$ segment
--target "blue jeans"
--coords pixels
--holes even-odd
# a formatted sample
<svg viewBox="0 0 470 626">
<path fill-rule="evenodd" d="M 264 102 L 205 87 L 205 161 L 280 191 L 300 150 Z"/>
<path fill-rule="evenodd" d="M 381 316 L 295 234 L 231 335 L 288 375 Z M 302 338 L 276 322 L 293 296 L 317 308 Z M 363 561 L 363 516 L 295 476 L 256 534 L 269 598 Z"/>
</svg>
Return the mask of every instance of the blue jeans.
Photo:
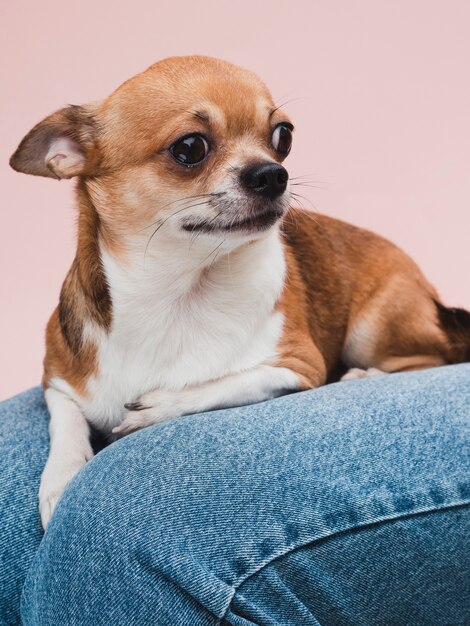
<svg viewBox="0 0 470 626">
<path fill-rule="evenodd" d="M 470 460 L 469 448 L 470 365 L 464 365 L 337 384 L 255 405 L 185 417 L 145 429 L 104 448 L 73 480 L 60 502 L 43 538 L 37 508 L 38 481 L 48 453 L 47 414 L 39 387 L 0 405 L 0 491 L 1 495 L 0 576 L 0 623 L 12 626 L 20 622 L 27 626 L 93 626 L 314 625 L 454 626 L 470 624 Z"/>
</svg>

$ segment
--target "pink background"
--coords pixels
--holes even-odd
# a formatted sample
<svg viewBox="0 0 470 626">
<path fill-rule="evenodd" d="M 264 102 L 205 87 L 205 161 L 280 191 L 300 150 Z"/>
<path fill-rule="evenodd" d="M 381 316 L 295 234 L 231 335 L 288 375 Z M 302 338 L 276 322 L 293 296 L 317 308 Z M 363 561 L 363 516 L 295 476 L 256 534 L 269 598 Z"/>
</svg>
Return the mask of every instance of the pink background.
<svg viewBox="0 0 470 626">
<path fill-rule="evenodd" d="M 78 3 L 36 0 L 9 2 L 2 0 L 0 8 L 2 77 L 0 167 L 2 201 L 0 231 L 0 399 L 40 382 L 44 326 L 58 298 L 59 288 L 74 254 L 73 184 L 19 175 L 8 168 L 8 158 L 24 134 L 41 118 L 67 103 L 79 104 L 104 97 L 122 81 L 164 56 L 200 53 L 221 57 L 257 71 L 267 83 L 277 101 L 293 99 L 286 107 L 296 125 L 295 146 L 287 165 L 292 176 L 306 175 L 321 182 L 318 188 L 306 188 L 303 193 L 321 211 L 373 229 L 398 243 L 416 259 L 449 304 L 470 307 L 470 245 L 470 75 L 469 0 L 320 0 L 260 1 L 250 0 L 146 1 L 82 0 Z"/>
</svg>

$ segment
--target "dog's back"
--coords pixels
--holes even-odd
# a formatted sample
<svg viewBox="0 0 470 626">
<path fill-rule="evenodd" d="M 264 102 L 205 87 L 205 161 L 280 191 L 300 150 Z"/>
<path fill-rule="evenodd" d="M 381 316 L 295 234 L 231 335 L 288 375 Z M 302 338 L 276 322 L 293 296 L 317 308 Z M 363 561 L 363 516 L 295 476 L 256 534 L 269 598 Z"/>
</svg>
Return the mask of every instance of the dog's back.
<svg viewBox="0 0 470 626">
<path fill-rule="evenodd" d="M 329 370 L 334 369 L 341 358 L 348 367 L 377 368 L 388 372 L 410 370 L 470 360 L 470 314 L 462 309 L 449 309 L 440 303 L 437 293 L 411 258 L 391 242 L 369 231 L 326 216 L 292 208 L 283 223 L 282 230 L 292 268 L 291 275 L 297 274 L 293 291 L 303 292 L 308 306 L 309 325 L 316 344 L 320 346 Z"/>
</svg>

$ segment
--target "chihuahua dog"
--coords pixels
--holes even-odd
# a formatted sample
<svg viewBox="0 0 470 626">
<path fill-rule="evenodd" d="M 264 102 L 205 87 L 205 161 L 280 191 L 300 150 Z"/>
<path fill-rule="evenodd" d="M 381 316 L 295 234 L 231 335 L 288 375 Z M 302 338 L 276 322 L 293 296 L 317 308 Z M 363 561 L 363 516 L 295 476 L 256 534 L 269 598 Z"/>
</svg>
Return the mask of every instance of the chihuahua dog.
<svg viewBox="0 0 470 626">
<path fill-rule="evenodd" d="M 70 479 L 93 455 L 90 439 L 90 425 L 111 437 L 184 415 L 257 402 L 325 384 L 341 364 L 354 369 L 347 377 L 360 377 L 367 371 L 399 372 L 470 360 L 470 314 L 460 309 L 446 309 L 412 260 L 392 244 L 365 230 L 290 206 L 289 174 L 281 164 L 291 149 L 293 125 L 255 74 L 224 61 L 198 56 L 164 59 L 126 82 L 104 101 L 84 106 L 69 106 L 44 119 L 25 136 L 10 161 L 16 171 L 59 179 L 77 177 L 78 233 L 76 256 L 64 282 L 57 307 L 47 326 L 43 384 L 50 417 L 51 450 L 42 476 L 39 495 L 41 522 L 46 528 L 57 501 Z"/>
</svg>

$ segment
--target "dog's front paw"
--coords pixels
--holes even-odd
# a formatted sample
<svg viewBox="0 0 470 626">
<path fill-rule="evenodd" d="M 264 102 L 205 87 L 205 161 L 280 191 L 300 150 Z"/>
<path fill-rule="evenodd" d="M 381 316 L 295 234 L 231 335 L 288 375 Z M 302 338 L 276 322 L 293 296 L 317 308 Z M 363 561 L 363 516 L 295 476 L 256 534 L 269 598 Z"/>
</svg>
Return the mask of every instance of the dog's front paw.
<svg viewBox="0 0 470 626">
<path fill-rule="evenodd" d="M 179 400 L 179 393 L 177 392 L 159 390 L 144 395 L 136 402 L 125 404 L 125 408 L 129 410 L 125 415 L 121 423 L 111 431 L 116 434 L 124 435 L 139 429 L 171 419 L 183 415 L 184 411 Z"/>
<path fill-rule="evenodd" d="M 66 456 L 65 454 L 59 457 L 49 457 L 41 477 L 39 493 L 39 507 L 41 522 L 44 529 L 46 529 L 57 503 L 68 484 L 71 480 L 93 455 L 91 447 L 81 455 Z"/>
</svg>

